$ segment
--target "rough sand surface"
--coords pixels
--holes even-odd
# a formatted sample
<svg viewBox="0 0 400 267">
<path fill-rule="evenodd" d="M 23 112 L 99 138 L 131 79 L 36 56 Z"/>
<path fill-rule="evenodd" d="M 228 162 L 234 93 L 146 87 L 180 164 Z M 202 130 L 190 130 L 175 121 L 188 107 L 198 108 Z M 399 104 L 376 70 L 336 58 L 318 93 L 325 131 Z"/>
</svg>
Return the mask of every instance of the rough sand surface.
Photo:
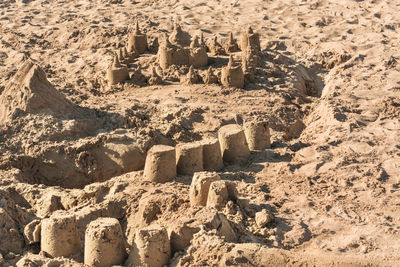
<svg viewBox="0 0 400 267">
<path fill-rule="evenodd" d="M 233 265 L 238 266 L 400 266 L 400 74 L 400 2 L 378 0 L 308 1 L 216 0 L 204 1 L 170 0 L 152 1 L 104 0 L 88 1 L 22 0 L 12 1 L 2 0 L 0 4 L 0 223 L 0 266 L 13 266 L 19 261 L 20 266 L 83 266 L 83 250 L 86 225 L 100 217 L 113 217 L 119 219 L 130 252 L 138 229 L 157 223 L 168 230 L 172 252 L 168 265 L 173 266 Z M 245 163 L 225 166 L 219 173 L 221 179 L 231 181 L 236 185 L 239 197 L 249 199 L 248 206 L 238 199 L 228 202 L 223 209 L 190 206 L 189 193 L 192 175 L 179 176 L 166 183 L 155 184 L 142 179 L 146 153 L 154 144 L 175 145 L 218 136 L 218 129 L 227 124 L 242 124 L 256 119 L 269 121 L 272 148 L 253 152 Z M 244 89 L 224 88 L 219 85 L 183 84 L 188 68 L 164 70 L 157 66 L 156 39 L 161 42 L 164 33 L 171 33 L 175 22 L 193 36 L 202 32 L 207 43 L 216 36 L 225 45 L 231 32 L 237 41 L 249 25 L 260 37 L 261 49 L 254 82 L 247 82 Z M 67 210 L 75 215 L 82 246 L 81 252 L 68 258 L 48 258 L 40 249 L 38 223 L 57 210 Z M 127 44 L 129 33 L 133 32 L 136 19 L 147 36 L 150 50 L 127 67 L 132 75 L 140 66 L 144 81 L 152 76 L 153 69 L 163 77 L 165 84 L 149 86 L 126 82 L 111 87 L 107 85 L 106 72 L 116 51 Z M 228 56 L 208 55 L 217 76 L 228 62 Z M 261 227 L 256 221 L 256 212 L 273 215 L 273 221 Z M 199 68 L 196 72 L 204 76 L 208 68 Z M 242 54 L 238 52 L 232 55 L 238 63 Z"/>
</svg>

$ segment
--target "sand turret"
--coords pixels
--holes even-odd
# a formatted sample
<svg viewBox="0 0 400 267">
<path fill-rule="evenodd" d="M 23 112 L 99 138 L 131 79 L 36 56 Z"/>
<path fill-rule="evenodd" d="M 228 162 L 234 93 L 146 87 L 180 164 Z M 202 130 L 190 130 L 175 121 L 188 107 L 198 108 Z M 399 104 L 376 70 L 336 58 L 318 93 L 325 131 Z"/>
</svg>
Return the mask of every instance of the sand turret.
<svg viewBox="0 0 400 267">
<path fill-rule="evenodd" d="M 194 71 L 193 66 L 190 66 L 189 70 L 184 80 L 185 83 L 189 85 L 199 83 L 201 79 L 200 78 L 198 74 Z"/>
<path fill-rule="evenodd" d="M 142 33 L 140 30 L 138 21 L 136 21 L 134 32 L 130 35 L 128 43 L 128 52 L 135 52 L 139 54 L 143 54 L 147 49 L 147 38 L 146 34 Z"/>
<path fill-rule="evenodd" d="M 227 54 L 232 53 L 240 51 L 239 47 L 236 41 L 233 36 L 233 35 L 232 31 L 229 36 L 229 40 L 228 41 L 225 45 L 225 50 Z"/>
<path fill-rule="evenodd" d="M 244 51 L 246 50 L 248 46 L 250 46 L 252 50 L 253 50 L 258 53 L 260 50 L 260 43 L 259 34 L 254 32 L 251 27 L 249 27 L 246 32 L 242 33 L 241 44 L 241 50 Z"/>
<path fill-rule="evenodd" d="M 251 150 L 260 150 L 264 149 L 269 148 L 271 147 L 270 136 L 269 125 L 268 121 L 253 121 L 245 123 L 244 128 L 246 138 L 248 145 Z"/>
<path fill-rule="evenodd" d="M 232 55 L 230 55 L 228 65 L 224 68 L 222 70 L 221 77 L 221 81 L 222 85 L 226 87 L 230 87 L 243 88 L 244 86 L 244 76 L 242 68 L 240 65 L 235 64 L 234 60 Z"/>
<path fill-rule="evenodd" d="M 190 46 L 190 53 L 189 64 L 195 67 L 203 67 L 208 65 L 208 57 L 206 49 L 200 45 L 198 36 L 195 36 Z"/>
<path fill-rule="evenodd" d="M 212 55 L 226 55 L 225 50 L 222 46 L 218 41 L 218 40 L 217 36 L 214 36 L 214 37 L 210 43 L 208 47 Z"/>
<path fill-rule="evenodd" d="M 163 81 L 161 77 L 160 77 L 156 71 L 156 68 L 154 67 L 152 68 L 152 72 L 151 76 L 148 81 L 149 85 L 159 85 L 163 83 Z"/>
<path fill-rule="evenodd" d="M 238 163 L 245 161 L 249 157 L 250 151 L 246 139 L 244 131 L 239 125 L 233 124 L 229 124 L 231 125 L 226 125 L 220 128 L 218 132 L 218 136 L 220 143 L 223 160 L 231 164 Z"/>
<path fill-rule="evenodd" d="M 212 66 L 211 66 L 208 68 L 203 80 L 205 84 L 217 84 L 218 82 L 218 78 L 214 73 Z"/>
<path fill-rule="evenodd" d="M 111 65 L 107 71 L 107 78 L 109 82 L 109 85 L 113 85 L 124 81 L 129 79 L 129 75 L 127 67 L 123 66 L 120 62 L 117 55 L 115 55 L 114 58 L 113 64 Z"/>
<path fill-rule="evenodd" d="M 184 47 L 189 46 L 190 44 L 191 37 L 190 37 L 189 33 L 186 32 L 182 30 L 181 26 L 177 23 L 176 24 L 175 22 L 173 31 L 171 34 L 169 38 L 169 41 L 174 45 Z"/>
</svg>

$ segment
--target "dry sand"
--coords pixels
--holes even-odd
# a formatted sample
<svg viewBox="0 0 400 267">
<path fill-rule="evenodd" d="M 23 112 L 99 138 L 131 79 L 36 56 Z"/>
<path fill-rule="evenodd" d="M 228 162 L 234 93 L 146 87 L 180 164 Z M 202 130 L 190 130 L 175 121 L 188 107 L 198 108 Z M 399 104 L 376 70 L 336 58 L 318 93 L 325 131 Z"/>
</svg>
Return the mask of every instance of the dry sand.
<svg viewBox="0 0 400 267">
<path fill-rule="evenodd" d="M 379 0 L 301 0 L 212 0 L 208 1 L 168 0 L 94 0 L 69 1 L 43 0 L 1 0 L 0 8 L 0 266 L 82 266 L 85 231 L 89 223 L 101 217 L 110 217 L 119 219 L 126 243 L 126 253 L 132 253 L 126 265 L 136 262 L 135 236 L 142 229 L 166 229 L 170 244 L 166 245 L 164 235 L 146 249 L 171 246 L 169 266 L 400 266 L 400 26 L 400 2 Z M 239 193 L 222 208 L 190 206 L 190 187 L 192 175 L 181 175 L 165 183 L 149 183 L 143 176 L 146 154 L 154 144 L 174 145 L 218 137 L 218 129 L 227 124 L 242 124 L 254 120 L 267 121 L 270 127 L 271 148 L 252 152 L 246 162 L 233 165 L 227 164 L 218 173 L 222 180 L 232 181 Z M 194 68 L 187 80 L 188 67 L 159 68 L 157 57 L 157 38 L 162 45 L 165 32 L 171 35 L 175 23 L 179 23 L 184 32 L 172 36 L 186 41 L 186 32 L 192 36 L 202 33 L 207 44 L 213 43 L 215 35 L 222 48 L 227 46 L 231 31 L 240 46 L 241 36 L 249 26 L 260 36 L 261 50 L 255 72 L 244 73 L 245 89 L 225 88 L 218 84 L 203 84 L 197 75 L 206 76 L 207 67 Z M 40 249 L 41 221 L 58 210 L 65 210 L 75 215 L 82 250 L 66 258 L 52 258 Z M 108 86 L 107 72 L 115 53 L 128 44 L 129 36 L 135 29 L 135 21 L 139 21 L 141 32 L 147 35 L 148 51 L 128 64 L 129 73 L 135 77 L 130 81 Z M 222 68 L 228 64 L 228 55 L 214 56 L 209 53 L 208 63 L 220 79 Z M 240 63 L 242 52 L 234 52 L 233 61 Z"/>
</svg>

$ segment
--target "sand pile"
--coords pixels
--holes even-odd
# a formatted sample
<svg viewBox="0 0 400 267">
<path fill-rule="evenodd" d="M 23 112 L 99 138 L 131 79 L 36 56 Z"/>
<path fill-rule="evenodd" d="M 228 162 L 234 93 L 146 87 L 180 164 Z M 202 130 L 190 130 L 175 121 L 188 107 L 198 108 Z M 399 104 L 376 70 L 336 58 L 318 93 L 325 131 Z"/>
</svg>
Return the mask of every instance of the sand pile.
<svg viewBox="0 0 400 267">
<path fill-rule="evenodd" d="M 29 113 L 33 114 L 42 113 L 47 113 L 58 117 L 67 118 L 75 117 L 78 112 L 77 108 L 59 92 L 54 87 L 47 79 L 43 70 L 31 60 L 26 60 L 10 82 L 6 86 L 0 97 L 0 123 L 7 123 L 17 116 Z"/>
</svg>

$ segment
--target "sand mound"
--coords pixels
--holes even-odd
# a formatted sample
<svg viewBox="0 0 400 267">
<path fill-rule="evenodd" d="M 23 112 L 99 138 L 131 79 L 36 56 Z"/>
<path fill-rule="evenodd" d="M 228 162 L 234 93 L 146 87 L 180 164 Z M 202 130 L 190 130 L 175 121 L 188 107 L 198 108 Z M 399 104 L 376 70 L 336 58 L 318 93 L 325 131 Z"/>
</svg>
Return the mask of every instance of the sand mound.
<svg viewBox="0 0 400 267">
<path fill-rule="evenodd" d="M 45 72 L 40 67 L 30 60 L 27 60 L 18 71 L 13 78 L 7 85 L 0 97 L 0 124 L 3 124 L 24 113 L 49 113 L 53 115 L 64 117 L 71 117 L 77 113 L 77 111 L 73 104 L 54 88 L 52 84 L 47 80 Z"/>
</svg>

